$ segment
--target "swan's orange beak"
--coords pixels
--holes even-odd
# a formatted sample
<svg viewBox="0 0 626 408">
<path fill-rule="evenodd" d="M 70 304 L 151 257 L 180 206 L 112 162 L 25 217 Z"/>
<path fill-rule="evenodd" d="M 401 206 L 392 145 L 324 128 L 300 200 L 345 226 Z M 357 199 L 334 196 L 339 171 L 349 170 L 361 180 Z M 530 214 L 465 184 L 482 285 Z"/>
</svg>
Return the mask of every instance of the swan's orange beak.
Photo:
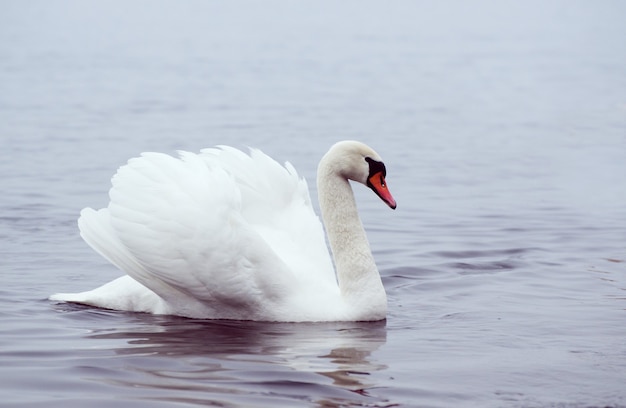
<svg viewBox="0 0 626 408">
<path fill-rule="evenodd" d="M 376 173 L 369 177 L 367 184 L 391 209 L 396 209 L 396 202 L 388 189 L 386 184 L 384 172 L 381 171 Z"/>
</svg>

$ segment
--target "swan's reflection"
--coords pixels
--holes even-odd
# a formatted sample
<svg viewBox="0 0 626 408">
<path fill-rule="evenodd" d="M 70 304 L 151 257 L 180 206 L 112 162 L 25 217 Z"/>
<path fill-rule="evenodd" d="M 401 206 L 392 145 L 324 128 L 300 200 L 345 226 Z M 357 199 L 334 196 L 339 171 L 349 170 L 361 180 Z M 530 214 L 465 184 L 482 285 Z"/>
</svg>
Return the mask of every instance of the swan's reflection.
<svg viewBox="0 0 626 408">
<path fill-rule="evenodd" d="M 115 380 L 117 384 L 146 389 L 157 388 L 162 392 L 165 387 L 176 393 L 182 390 L 205 393 L 200 402 L 215 401 L 216 395 L 222 403 L 242 404 L 238 397 L 245 395 L 279 395 L 316 402 L 320 406 L 344 406 L 347 400 L 369 399 L 367 389 L 375 385 L 370 374 L 387 367 L 373 358 L 371 354 L 386 342 L 386 322 L 368 323 L 329 323 L 301 324 L 194 320 L 181 318 L 125 314 L 123 327 L 95 329 L 88 334 L 88 338 L 113 343 L 111 348 L 119 359 L 124 359 L 124 369 L 134 373 L 133 378 L 128 384 Z"/>
</svg>

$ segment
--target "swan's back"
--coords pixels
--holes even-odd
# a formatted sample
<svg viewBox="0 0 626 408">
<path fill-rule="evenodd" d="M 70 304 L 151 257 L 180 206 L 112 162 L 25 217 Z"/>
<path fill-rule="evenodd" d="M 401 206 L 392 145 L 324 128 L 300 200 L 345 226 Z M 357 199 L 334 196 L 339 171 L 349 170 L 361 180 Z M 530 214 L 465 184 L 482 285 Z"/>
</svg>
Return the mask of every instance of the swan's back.
<svg viewBox="0 0 626 408">
<path fill-rule="evenodd" d="M 118 308 L 106 303 L 124 301 L 136 310 L 175 314 L 193 317 L 265 320 L 310 320 L 312 316 L 298 316 L 298 305 L 319 294 L 338 295 L 338 290 L 321 223 L 313 211 L 306 183 L 288 163 L 285 167 L 259 151 L 253 150 L 249 155 L 232 148 L 204 149 L 200 155 L 180 151 L 180 158 L 156 153 L 146 153 L 120 168 L 113 178 L 109 207 L 98 211 L 83 209 L 79 223 L 81 234 L 91 247 L 152 292 L 132 299 L 116 299 L 115 294 L 99 293 L 99 306 Z"/>
</svg>

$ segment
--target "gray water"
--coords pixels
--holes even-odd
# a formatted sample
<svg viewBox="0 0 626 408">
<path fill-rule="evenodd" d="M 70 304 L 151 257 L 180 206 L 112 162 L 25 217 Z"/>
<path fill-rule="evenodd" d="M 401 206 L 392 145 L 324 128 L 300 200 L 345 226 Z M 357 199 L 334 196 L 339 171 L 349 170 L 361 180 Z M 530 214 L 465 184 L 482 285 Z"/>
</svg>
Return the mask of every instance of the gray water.
<svg viewBox="0 0 626 408">
<path fill-rule="evenodd" d="M 0 3 L 0 285 L 0 405 L 15 407 L 299 406 L 541 407 L 626 407 L 626 3 L 618 1 L 538 1 L 508 2 L 238 1 L 167 2 L 4 1 Z M 392 212 L 366 189 L 356 189 L 360 210 L 389 298 L 389 318 L 383 323 L 283 324 L 196 320 L 109 311 L 49 302 L 50 293 L 89 290 L 121 275 L 81 241 L 75 224 L 80 208 L 106 206 L 110 178 L 118 166 L 142 151 L 196 150 L 218 144 L 258 147 L 280 161 L 291 161 L 313 188 L 316 162 L 332 143 L 341 139 L 359 139 L 373 146 L 384 158 L 398 209 Z"/>
</svg>

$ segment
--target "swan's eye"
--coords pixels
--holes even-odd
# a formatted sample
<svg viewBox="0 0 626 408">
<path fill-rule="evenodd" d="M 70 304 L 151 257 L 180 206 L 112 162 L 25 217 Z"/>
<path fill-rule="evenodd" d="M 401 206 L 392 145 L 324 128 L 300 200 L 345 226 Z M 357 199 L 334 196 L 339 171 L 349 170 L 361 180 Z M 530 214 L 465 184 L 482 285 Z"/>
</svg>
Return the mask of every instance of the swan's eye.
<svg viewBox="0 0 626 408">
<path fill-rule="evenodd" d="M 366 157 L 365 160 L 368 163 L 369 167 L 369 177 L 371 177 L 380 172 L 383 179 L 386 175 L 386 169 L 384 163 L 375 160 L 369 157 Z"/>
<path fill-rule="evenodd" d="M 369 176 L 368 174 L 366 185 L 374 191 L 384 202 L 388 204 L 390 208 L 395 209 L 396 207 L 396 203 L 387 188 L 385 180 L 386 174 L 386 170 L 385 166 L 382 162 L 374 160 L 369 157 L 364 157 L 369 166 Z"/>
</svg>

